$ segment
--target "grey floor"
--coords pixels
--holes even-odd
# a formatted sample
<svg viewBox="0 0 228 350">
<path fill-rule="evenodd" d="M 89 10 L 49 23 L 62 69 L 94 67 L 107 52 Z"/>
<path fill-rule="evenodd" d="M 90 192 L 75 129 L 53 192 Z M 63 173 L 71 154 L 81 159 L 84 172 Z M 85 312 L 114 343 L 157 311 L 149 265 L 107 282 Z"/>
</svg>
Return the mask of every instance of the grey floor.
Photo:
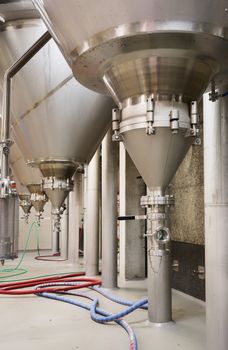
<svg viewBox="0 0 228 350">
<path fill-rule="evenodd" d="M 85 350 L 91 349 L 96 350 L 129 350 L 128 337 L 122 328 L 115 324 L 105 325 L 96 324 L 91 320 L 88 312 L 67 304 L 41 298 L 36 296 L 10 297 L 1 296 L 0 305 L 1 315 L 0 338 L 0 348 L 6 350 L 74 350 L 78 349 Z M 182 350 L 205 350 L 205 307 L 203 303 L 173 290 L 173 325 L 159 328 L 150 326 L 147 321 L 147 312 L 140 310 L 125 318 L 135 331 L 137 337 L 139 350 Z M 24 267 L 29 268 L 29 274 L 25 276 L 72 271 L 83 271 L 83 265 L 75 267 L 65 262 L 57 263 L 42 262 L 34 260 L 34 254 L 30 253 L 25 257 Z M 132 300 L 136 300 L 146 295 L 146 282 L 119 283 L 122 287 L 111 292 Z M 100 307 L 110 311 L 116 311 L 123 308 L 100 297 Z"/>
</svg>

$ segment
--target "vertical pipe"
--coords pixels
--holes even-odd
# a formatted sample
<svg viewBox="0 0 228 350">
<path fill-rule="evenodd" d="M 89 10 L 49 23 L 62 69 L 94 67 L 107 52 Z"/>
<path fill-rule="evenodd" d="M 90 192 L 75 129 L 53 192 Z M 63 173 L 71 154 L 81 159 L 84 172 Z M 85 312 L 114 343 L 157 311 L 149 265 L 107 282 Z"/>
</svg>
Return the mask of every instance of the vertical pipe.
<svg viewBox="0 0 228 350">
<path fill-rule="evenodd" d="M 87 211 L 86 244 L 86 275 L 93 276 L 99 274 L 99 190 L 100 168 L 100 146 L 94 156 L 90 162 L 88 166 L 88 171 L 87 194 Z"/>
<path fill-rule="evenodd" d="M 82 185 L 83 187 L 83 243 L 84 255 L 83 253 L 84 259 L 84 263 L 85 265 L 87 253 L 86 248 L 87 248 L 86 246 L 87 228 L 87 181 L 88 169 L 88 165 L 84 165 L 84 172 Z"/>
<path fill-rule="evenodd" d="M 228 308 L 227 304 L 228 300 L 228 97 L 221 98 L 215 102 L 209 101 L 209 97 L 206 93 L 203 98 L 204 128 L 204 182 L 205 216 L 205 244 L 206 266 L 206 320 L 207 342 L 207 350 L 228 350 L 228 334 L 227 330 L 228 318 Z M 228 86 L 225 87 L 220 93 L 228 91 Z"/>
<path fill-rule="evenodd" d="M 102 285 L 106 288 L 113 288 L 117 287 L 117 161 L 116 157 L 117 153 L 117 143 L 112 141 L 112 137 L 111 130 L 109 130 L 104 138 L 102 145 Z"/>
<path fill-rule="evenodd" d="M 164 245 L 155 240 L 154 236 L 148 236 L 147 241 L 148 265 L 148 316 L 150 322 L 158 324 L 166 323 L 172 321 L 172 307 L 171 284 L 171 260 L 170 247 L 165 244 Z M 166 205 L 157 205 L 147 209 L 147 214 L 162 218 L 159 219 L 147 220 L 147 233 L 153 235 L 157 229 L 162 227 L 167 228 Z M 161 196 L 164 194 L 157 192 L 151 192 L 151 196 Z"/>
<path fill-rule="evenodd" d="M 51 215 L 52 227 L 52 255 L 59 254 L 60 249 L 59 246 L 59 225 L 58 214 L 56 214 L 56 210 L 55 210 L 52 205 Z"/>
<path fill-rule="evenodd" d="M 78 264 L 79 262 L 79 236 L 80 218 L 80 214 L 81 192 L 81 180 L 82 174 L 80 173 L 75 173 L 74 178 L 74 189 L 69 195 L 69 231 L 68 254 L 68 259 L 70 263 L 74 264 Z"/>
<path fill-rule="evenodd" d="M 119 215 L 121 216 L 125 216 L 126 214 L 126 159 L 126 151 L 123 143 L 121 142 L 120 141 L 119 148 Z M 126 248 L 126 222 L 124 219 L 123 221 L 119 221 L 119 229 L 120 233 L 119 238 L 119 277 L 121 281 L 125 281 L 126 279 L 126 267 L 127 263 Z"/>
<path fill-rule="evenodd" d="M 4 75 L 3 88 L 3 93 L 2 116 L 2 131 L 1 140 L 3 143 L 2 145 L 1 178 L 6 180 L 9 176 L 9 160 L 10 148 L 9 150 L 10 142 L 10 106 L 11 94 L 10 96 L 11 88 L 11 79 L 41 50 L 52 37 L 47 30 L 24 54 L 12 65 L 7 69 Z"/>
<path fill-rule="evenodd" d="M 68 249 L 69 231 L 69 193 L 65 201 L 65 207 L 66 207 L 61 217 L 61 223 L 60 242 L 60 248 L 61 258 L 65 260 L 69 259 L 68 258 Z"/>
</svg>

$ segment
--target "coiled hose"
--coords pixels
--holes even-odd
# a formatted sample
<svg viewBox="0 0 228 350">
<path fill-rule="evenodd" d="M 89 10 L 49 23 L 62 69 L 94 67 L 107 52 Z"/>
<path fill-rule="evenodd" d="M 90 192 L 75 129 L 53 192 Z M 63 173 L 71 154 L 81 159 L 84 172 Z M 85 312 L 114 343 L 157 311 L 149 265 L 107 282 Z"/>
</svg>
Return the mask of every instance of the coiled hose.
<svg viewBox="0 0 228 350">
<path fill-rule="evenodd" d="M 135 334 L 132 328 L 124 320 L 120 320 L 120 318 L 125 316 L 132 312 L 138 308 L 148 303 L 148 300 L 145 298 L 135 303 L 130 302 L 113 296 L 108 293 L 108 298 L 116 302 L 123 304 L 124 302 L 131 306 L 126 309 L 122 311 L 115 314 L 111 314 L 97 307 L 99 302 L 98 298 L 93 298 L 81 293 L 63 292 L 69 294 L 79 296 L 90 299 L 92 301 L 90 305 L 84 303 L 80 301 L 66 297 L 57 295 L 50 293 L 42 292 L 38 294 L 39 296 L 54 300 L 62 301 L 82 308 L 90 311 L 90 316 L 95 322 L 104 324 L 113 321 L 123 327 L 128 334 L 130 342 L 130 350 L 137 350 L 137 342 Z M 78 282 L 54 282 L 43 284 L 38 286 L 39 290 L 45 288 L 56 286 L 72 286 L 74 285 L 78 287 Z M 99 293 L 103 294 L 99 289 Z"/>
<path fill-rule="evenodd" d="M 127 306 L 132 306 L 134 303 L 128 300 L 120 298 L 120 297 L 115 296 L 111 294 L 103 288 L 101 287 L 94 286 L 89 289 L 91 289 L 99 293 L 108 299 L 116 303 Z M 139 309 L 147 310 L 148 308 L 148 302 L 139 307 L 141 308 Z"/>
</svg>

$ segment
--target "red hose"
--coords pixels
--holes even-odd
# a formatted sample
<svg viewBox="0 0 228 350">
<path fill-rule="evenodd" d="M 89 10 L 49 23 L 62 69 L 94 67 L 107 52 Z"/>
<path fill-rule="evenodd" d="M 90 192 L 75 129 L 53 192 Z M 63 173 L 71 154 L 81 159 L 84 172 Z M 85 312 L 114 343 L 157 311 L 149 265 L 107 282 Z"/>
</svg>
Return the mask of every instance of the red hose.
<svg viewBox="0 0 228 350">
<path fill-rule="evenodd" d="M 42 292 L 58 292 L 67 291 L 72 289 L 87 288 L 91 286 L 98 285 L 102 284 L 100 279 L 84 277 L 79 277 L 85 274 L 83 273 L 79 273 L 75 274 L 71 274 L 63 276 L 59 276 L 44 278 L 39 278 L 35 280 L 31 281 L 17 282 L 11 282 L 0 284 L 0 294 L 9 295 L 21 295 L 36 294 Z M 59 280 L 63 281 L 72 282 L 85 282 L 75 286 L 53 287 L 35 289 L 17 290 L 22 289 L 28 287 L 35 287 L 42 283 L 54 282 L 58 282 Z"/>
</svg>

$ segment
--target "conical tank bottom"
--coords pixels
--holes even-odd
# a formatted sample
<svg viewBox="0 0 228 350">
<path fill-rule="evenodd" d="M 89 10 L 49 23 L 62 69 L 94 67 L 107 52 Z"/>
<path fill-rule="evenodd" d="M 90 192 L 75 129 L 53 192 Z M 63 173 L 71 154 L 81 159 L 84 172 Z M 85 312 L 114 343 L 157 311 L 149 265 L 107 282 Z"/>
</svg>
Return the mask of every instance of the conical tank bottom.
<svg viewBox="0 0 228 350">
<path fill-rule="evenodd" d="M 25 214 L 29 214 L 30 212 L 31 207 L 32 207 L 30 195 L 26 194 L 22 194 L 20 193 L 18 194 L 20 201 L 20 205 L 22 209 Z"/>
<path fill-rule="evenodd" d="M 29 214 L 30 212 L 30 210 L 32 206 L 31 204 L 24 205 L 20 204 L 20 205 L 22 209 L 25 214 Z"/>
<path fill-rule="evenodd" d="M 48 161 L 45 161 L 38 163 L 41 171 L 44 177 L 48 177 L 65 178 L 70 178 L 73 176 L 77 166 L 78 165 L 73 162 L 67 161 L 61 161 L 52 160 Z"/>
<path fill-rule="evenodd" d="M 44 207 L 46 203 L 46 201 L 44 200 L 31 200 L 32 205 L 37 213 L 39 213 L 43 212 Z"/>
<path fill-rule="evenodd" d="M 45 192 L 50 201 L 52 205 L 52 208 L 58 210 L 61 208 L 69 192 L 69 191 L 63 189 L 57 188 L 53 189 L 45 189 Z"/>
<path fill-rule="evenodd" d="M 173 134 L 169 128 L 163 127 L 156 129 L 155 135 L 147 135 L 145 130 L 143 128 L 125 132 L 122 135 L 125 146 L 136 167 L 144 180 L 150 191 L 160 190 L 164 192 L 166 188 L 172 179 L 188 150 L 192 142 L 191 137 L 185 137 L 186 130 L 179 130 L 177 134 Z"/>
</svg>

